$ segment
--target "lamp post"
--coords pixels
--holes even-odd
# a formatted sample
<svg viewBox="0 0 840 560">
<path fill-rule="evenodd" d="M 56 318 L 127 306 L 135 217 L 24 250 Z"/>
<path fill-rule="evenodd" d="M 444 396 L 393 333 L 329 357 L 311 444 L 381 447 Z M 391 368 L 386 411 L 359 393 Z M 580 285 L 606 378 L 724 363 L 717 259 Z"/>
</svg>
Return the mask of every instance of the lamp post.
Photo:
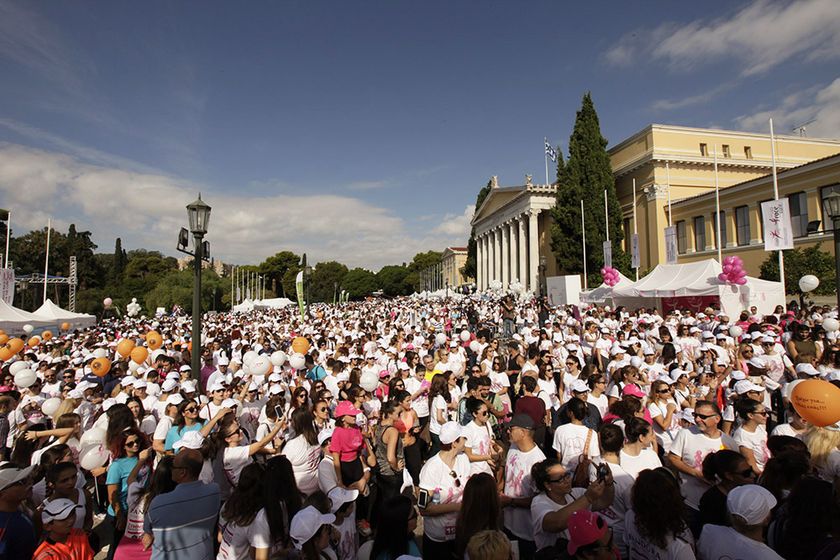
<svg viewBox="0 0 840 560">
<path fill-rule="evenodd" d="M 193 234 L 194 252 L 187 251 L 188 237 L 186 228 L 181 228 L 178 240 L 178 250 L 182 252 L 193 256 L 194 272 L 194 287 L 192 313 L 192 329 L 191 374 L 194 380 L 200 380 L 201 330 L 201 277 L 202 261 L 209 259 L 209 243 L 203 240 L 206 233 L 210 215 L 211 207 L 201 200 L 200 193 L 198 199 L 186 207 L 189 221 L 189 231 Z"/>
<path fill-rule="evenodd" d="M 336 281 L 334 281 L 334 295 L 333 304 L 335 305 L 337 301 L 337 294 L 338 282 Z"/>
<path fill-rule="evenodd" d="M 447 300 L 449 296 L 449 279 L 446 279 L 445 281 L 446 291 L 445 293 Z"/>
<path fill-rule="evenodd" d="M 546 291 L 546 277 L 547 261 L 546 256 L 542 255 L 539 260 L 540 286 L 540 296 L 545 295 Z"/>
<path fill-rule="evenodd" d="M 840 309 L 840 232 L 837 231 L 840 229 L 840 193 L 834 192 L 824 197 L 823 204 L 825 213 L 831 220 L 834 240 L 835 258 L 835 269 L 836 271 L 835 278 L 838 306 Z"/>
</svg>

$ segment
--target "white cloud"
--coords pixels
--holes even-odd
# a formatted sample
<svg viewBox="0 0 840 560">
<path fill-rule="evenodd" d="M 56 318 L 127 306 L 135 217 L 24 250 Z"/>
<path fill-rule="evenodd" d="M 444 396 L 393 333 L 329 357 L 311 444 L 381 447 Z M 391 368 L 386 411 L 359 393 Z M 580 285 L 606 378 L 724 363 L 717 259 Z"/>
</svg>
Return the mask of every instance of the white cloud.
<svg viewBox="0 0 840 560">
<path fill-rule="evenodd" d="M 724 60 L 734 60 L 740 62 L 742 74 L 746 76 L 762 73 L 792 58 L 802 58 L 808 60 L 840 57 L 840 8 L 836 0 L 803 0 L 792 2 L 773 0 L 757 0 L 733 14 L 721 18 L 696 20 L 687 24 L 665 23 L 651 30 L 638 30 L 623 37 L 605 53 L 605 59 L 613 65 L 626 66 L 648 58 L 666 61 L 673 69 L 689 70 L 697 65 Z"/>
<path fill-rule="evenodd" d="M 446 214 L 442 219 L 438 226 L 433 229 L 433 232 L 466 240 L 468 239 L 471 231 L 471 222 L 474 212 L 474 205 L 468 205 L 462 214 L 458 215 L 452 214 Z"/>
<path fill-rule="evenodd" d="M 755 130 L 766 131 L 768 126 L 768 118 L 774 118 L 774 127 L 777 133 L 789 134 L 794 133 L 793 128 L 813 120 L 806 128 L 808 136 L 836 138 L 840 137 L 840 77 L 827 85 L 815 87 L 787 96 L 777 107 L 742 116 L 736 118 L 735 123 L 744 130 Z"/>
<path fill-rule="evenodd" d="M 44 227 L 49 216 L 59 228 L 75 221 L 79 229 L 92 231 L 101 250 L 109 251 L 116 236 L 123 238 L 123 247 L 143 247 L 173 254 L 177 230 L 186 224 L 186 206 L 202 190 L 204 200 L 213 207 L 208 234 L 212 254 L 226 262 L 255 263 L 280 250 L 288 249 L 307 253 L 314 262 L 334 259 L 351 266 L 378 267 L 410 260 L 415 253 L 466 241 L 469 230 L 467 215 L 444 217 L 443 222 L 451 225 L 418 237 L 410 235 L 403 220 L 388 210 L 351 197 L 323 194 L 296 195 L 282 194 L 259 197 L 239 197 L 235 189 L 215 191 L 189 181 L 159 173 L 130 170 L 111 165 L 90 163 L 72 155 L 46 151 L 9 143 L 0 143 L 0 186 L 5 206 L 13 210 L 13 229 L 19 232 Z"/>
</svg>

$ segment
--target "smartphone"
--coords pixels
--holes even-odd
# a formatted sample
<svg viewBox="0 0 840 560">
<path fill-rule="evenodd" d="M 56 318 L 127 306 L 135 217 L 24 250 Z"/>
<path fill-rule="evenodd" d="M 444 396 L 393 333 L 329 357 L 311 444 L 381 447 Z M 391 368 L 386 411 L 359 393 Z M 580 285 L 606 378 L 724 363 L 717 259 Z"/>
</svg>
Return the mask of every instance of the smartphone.
<svg viewBox="0 0 840 560">
<path fill-rule="evenodd" d="M 418 500 L 417 504 L 419 509 L 426 509 L 430 501 L 430 495 L 427 490 L 420 488 L 418 495 Z"/>
</svg>

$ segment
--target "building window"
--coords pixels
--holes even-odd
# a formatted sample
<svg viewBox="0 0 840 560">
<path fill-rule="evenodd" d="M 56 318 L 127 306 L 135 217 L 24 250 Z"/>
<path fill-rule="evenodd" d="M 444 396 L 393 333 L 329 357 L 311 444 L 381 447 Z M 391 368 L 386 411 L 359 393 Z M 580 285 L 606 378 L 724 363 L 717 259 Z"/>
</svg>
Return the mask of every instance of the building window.
<svg viewBox="0 0 840 560">
<path fill-rule="evenodd" d="M 746 159 L 752 159 L 752 154 L 751 147 L 749 146 L 745 146 L 744 149 L 744 154 Z"/>
<path fill-rule="evenodd" d="M 736 234 L 736 238 L 738 246 L 744 246 L 749 244 L 750 240 L 750 233 L 749 210 L 748 206 L 740 206 L 735 208 Z"/>
<path fill-rule="evenodd" d="M 725 248 L 727 243 L 727 232 L 726 228 L 727 224 L 726 219 L 726 211 L 719 211 L 720 227 L 720 233 L 721 243 L 716 245 L 716 247 Z M 717 237 L 717 225 L 718 215 L 712 213 L 713 223 L 713 235 Z"/>
<path fill-rule="evenodd" d="M 730 146 L 725 144 L 722 145 L 722 149 L 723 157 L 726 158 L 731 158 Z"/>
<path fill-rule="evenodd" d="M 633 232 L 632 225 L 632 218 L 626 218 L 623 220 L 624 242 L 624 248 L 625 252 L 630 253 L 632 246 L 632 241 L 631 237 Z"/>
<path fill-rule="evenodd" d="M 706 143 L 700 143 L 700 150 L 701 156 L 708 156 L 708 147 Z"/>
<path fill-rule="evenodd" d="M 840 183 L 827 186 L 820 188 L 820 209 L 822 217 L 822 231 L 833 231 L 833 226 L 831 217 L 825 214 L 824 206 L 823 202 L 825 197 L 836 192 L 840 192 Z"/>
<path fill-rule="evenodd" d="M 695 251 L 699 252 L 704 251 L 706 247 L 705 218 L 704 216 L 698 216 L 693 218 L 694 234 Z"/>
<path fill-rule="evenodd" d="M 678 254 L 685 254 L 687 250 L 686 225 L 685 221 L 680 220 L 676 224 L 677 241 L 678 245 Z"/>
<path fill-rule="evenodd" d="M 801 192 L 788 195 L 789 207 L 791 215 L 792 232 L 794 237 L 799 237 L 807 235 L 808 216 L 807 199 L 805 192 Z"/>
</svg>

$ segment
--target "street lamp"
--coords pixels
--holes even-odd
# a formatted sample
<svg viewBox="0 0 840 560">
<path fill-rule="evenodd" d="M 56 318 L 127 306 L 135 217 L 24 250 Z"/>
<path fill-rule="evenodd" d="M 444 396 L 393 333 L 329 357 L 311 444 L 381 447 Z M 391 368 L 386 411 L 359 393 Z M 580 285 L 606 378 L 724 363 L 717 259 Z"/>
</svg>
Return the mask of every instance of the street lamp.
<svg viewBox="0 0 840 560">
<path fill-rule="evenodd" d="M 539 259 L 540 285 L 540 296 L 545 295 L 546 291 L 546 278 L 547 260 L 544 254 Z"/>
<path fill-rule="evenodd" d="M 188 249 L 188 234 L 186 228 L 181 228 L 179 233 L 177 249 L 182 252 L 193 256 L 194 270 L 194 287 L 192 313 L 192 330 L 191 373 L 194 380 L 200 380 L 201 330 L 201 276 L 202 260 L 209 260 L 209 242 L 202 240 L 206 233 L 210 215 L 211 207 L 202 201 L 200 193 L 198 199 L 186 207 L 189 221 L 189 231 L 193 234 L 194 249 L 192 253 Z"/>
<path fill-rule="evenodd" d="M 449 294 L 449 279 L 447 279 L 445 280 L 446 292 L 446 297 L 448 300 Z"/>
<path fill-rule="evenodd" d="M 837 231 L 840 229 L 840 193 L 834 192 L 823 198 L 823 205 L 825 214 L 831 219 L 833 227 L 833 231 L 835 254 L 835 266 L 836 272 L 835 279 L 837 294 L 838 307 L 840 308 L 840 232 Z"/>
</svg>

